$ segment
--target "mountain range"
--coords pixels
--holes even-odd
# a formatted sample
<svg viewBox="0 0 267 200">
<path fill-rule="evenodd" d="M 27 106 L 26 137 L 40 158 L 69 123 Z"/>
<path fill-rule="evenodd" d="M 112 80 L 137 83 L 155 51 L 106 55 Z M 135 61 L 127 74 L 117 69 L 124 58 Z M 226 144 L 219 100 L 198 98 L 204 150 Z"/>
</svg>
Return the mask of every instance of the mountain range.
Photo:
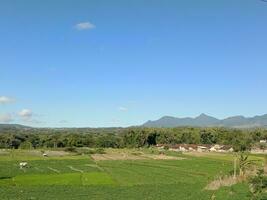
<svg viewBox="0 0 267 200">
<path fill-rule="evenodd" d="M 150 120 L 140 126 L 143 127 L 167 127 L 165 128 L 180 127 L 186 126 L 195 127 L 218 127 L 241 128 L 254 128 L 258 127 L 267 128 L 267 114 L 259 116 L 251 117 L 238 116 L 234 116 L 223 119 L 218 119 L 214 117 L 204 114 L 202 114 L 194 118 L 190 117 L 180 118 L 169 116 L 165 116 L 157 120 L 152 121 Z M 0 122 L 0 132 L 2 128 L 3 129 L 31 129 L 32 127 L 20 125 L 21 124 L 1 124 Z"/>
<path fill-rule="evenodd" d="M 218 119 L 214 117 L 206 115 L 207 114 L 202 114 L 197 117 L 193 118 L 189 117 L 184 118 L 180 118 L 168 116 L 165 116 L 157 120 L 153 121 L 148 121 L 141 126 L 146 127 L 179 127 L 184 126 L 203 127 L 221 127 L 242 128 L 248 128 L 263 127 L 267 127 L 267 114 L 260 116 L 251 117 L 237 116 L 230 117 L 223 119 Z"/>
</svg>

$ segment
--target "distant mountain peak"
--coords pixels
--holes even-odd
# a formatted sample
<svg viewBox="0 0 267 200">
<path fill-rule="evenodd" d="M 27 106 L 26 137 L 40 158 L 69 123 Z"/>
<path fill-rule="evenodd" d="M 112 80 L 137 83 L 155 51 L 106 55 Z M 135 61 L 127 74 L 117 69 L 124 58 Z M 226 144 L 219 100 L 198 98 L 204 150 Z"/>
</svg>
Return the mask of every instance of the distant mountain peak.
<svg viewBox="0 0 267 200">
<path fill-rule="evenodd" d="M 168 116 L 164 116 L 160 119 L 165 119 L 174 118 L 176 117 Z"/>
<path fill-rule="evenodd" d="M 199 118 L 214 118 L 204 113 L 203 113 L 201 114 L 200 115 L 196 117 L 196 119 Z"/>
</svg>

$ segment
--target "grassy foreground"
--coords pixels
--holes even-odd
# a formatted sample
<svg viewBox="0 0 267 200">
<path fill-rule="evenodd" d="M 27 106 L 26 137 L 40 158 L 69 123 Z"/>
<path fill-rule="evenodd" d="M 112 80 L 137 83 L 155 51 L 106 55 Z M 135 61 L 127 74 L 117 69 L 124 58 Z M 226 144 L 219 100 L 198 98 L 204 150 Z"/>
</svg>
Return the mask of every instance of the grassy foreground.
<svg viewBox="0 0 267 200">
<path fill-rule="evenodd" d="M 181 200 L 210 199 L 214 195 L 215 199 L 228 200 L 244 200 L 249 199 L 248 194 L 248 186 L 244 183 L 222 188 L 216 191 L 208 191 L 204 190 L 206 185 L 220 175 L 228 174 L 232 169 L 232 155 L 228 154 L 223 154 L 187 155 L 170 152 L 166 154 L 180 159 L 155 160 L 150 157 L 140 159 L 104 160 L 94 160 L 88 155 L 57 154 L 48 157 L 44 157 L 37 151 L 28 151 L 14 150 L 0 153 L 0 199 L 107 199 L 152 199 Z M 147 155 L 152 154 L 157 154 L 157 152 L 145 149 L 146 150 L 107 150 L 107 154 L 116 152 L 127 151 L 127 155 L 134 155 L 133 159 L 144 153 Z M 28 162 L 29 167 L 21 170 L 18 165 L 21 160 Z"/>
</svg>

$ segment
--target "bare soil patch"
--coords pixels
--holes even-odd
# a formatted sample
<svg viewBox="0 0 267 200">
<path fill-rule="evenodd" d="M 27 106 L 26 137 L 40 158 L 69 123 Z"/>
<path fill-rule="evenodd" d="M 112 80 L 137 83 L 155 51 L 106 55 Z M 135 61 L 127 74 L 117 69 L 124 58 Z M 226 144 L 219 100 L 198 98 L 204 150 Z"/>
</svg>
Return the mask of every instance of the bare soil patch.
<svg viewBox="0 0 267 200">
<path fill-rule="evenodd" d="M 137 156 L 125 153 L 109 153 L 107 154 L 95 154 L 91 155 L 92 158 L 97 161 L 106 160 L 136 160 L 143 159 L 139 157 L 141 156 Z"/>
<path fill-rule="evenodd" d="M 97 154 L 91 155 L 92 158 L 97 161 L 106 160 L 144 160 L 148 159 L 161 160 L 181 160 L 185 158 L 183 158 L 177 157 L 164 155 L 160 155 L 146 154 L 135 155 L 128 153 L 109 153 L 105 154 Z"/>
<path fill-rule="evenodd" d="M 145 158 L 148 158 L 156 160 L 181 160 L 186 159 L 181 157 L 168 156 L 163 154 L 157 155 L 147 154 L 142 156 Z"/>
</svg>

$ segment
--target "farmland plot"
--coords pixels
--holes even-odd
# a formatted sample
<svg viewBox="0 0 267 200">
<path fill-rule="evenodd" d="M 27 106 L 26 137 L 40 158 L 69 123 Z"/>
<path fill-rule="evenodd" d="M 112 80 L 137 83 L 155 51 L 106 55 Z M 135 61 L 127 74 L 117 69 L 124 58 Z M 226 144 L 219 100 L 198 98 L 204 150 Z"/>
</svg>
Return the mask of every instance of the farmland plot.
<svg viewBox="0 0 267 200">
<path fill-rule="evenodd" d="M 204 190 L 205 186 L 214 179 L 217 175 L 228 174 L 232 169 L 232 165 L 229 156 L 221 157 L 217 159 L 213 154 L 211 159 L 207 156 L 203 157 L 171 153 L 167 156 L 178 158 L 176 159 L 153 159 L 154 154 L 150 154 L 146 159 L 114 159 L 94 160 L 89 155 L 81 156 L 67 155 L 57 158 L 30 157 L 28 161 L 29 167 L 21 170 L 18 166 L 19 160 L 15 159 L 7 159 L 6 155 L 0 156 L 0 199 L 117 199 L 180 199 L 210 199 L 212 195 L 216 195 L 216 199 L 249 199 L 247 185 L 243 184 L 235 185 L 229 188 L 222 188 L 217 191 L 208 191 Z M 141 154 L 134 152 L 134 156 L 142 156 L 143 158 L 144 153 Z M 108 158 L 111 156 L 108 152 L 105 156 Z M 114 156 L 114 150 L 110 153 Z"/>
</svg>

